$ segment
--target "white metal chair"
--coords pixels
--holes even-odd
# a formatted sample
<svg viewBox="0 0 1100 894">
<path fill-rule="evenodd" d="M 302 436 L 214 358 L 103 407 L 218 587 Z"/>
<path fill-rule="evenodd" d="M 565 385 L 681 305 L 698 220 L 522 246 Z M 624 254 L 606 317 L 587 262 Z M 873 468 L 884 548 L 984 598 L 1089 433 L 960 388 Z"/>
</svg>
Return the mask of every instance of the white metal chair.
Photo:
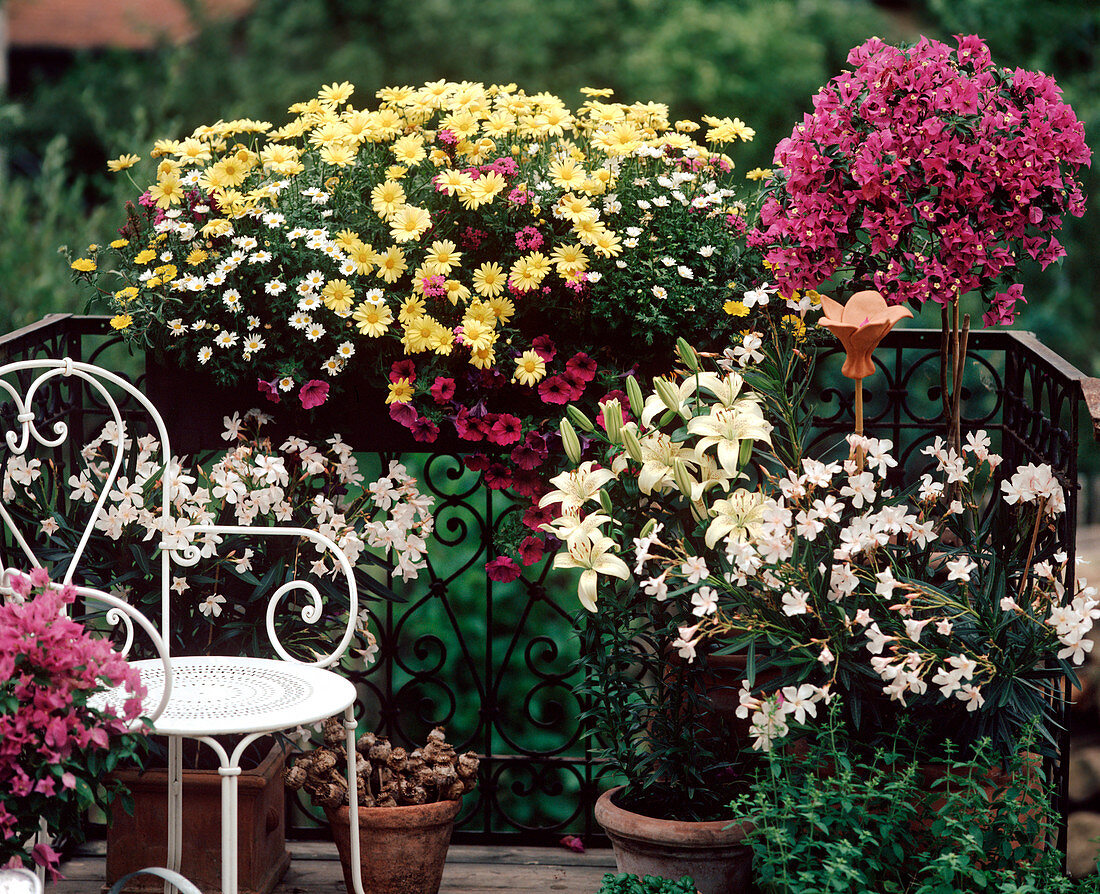
<svg viewBox="0 0 1100 894">
<path fill-rule="evenodd" d="M 123 377 L 97 366 L 67 358 L 22 360 L 0 366 L 0 403 L 10 400 L 15 405 L 17 428 L 4 433 L 10 454 L 24 456 L 32 442 L 49 449 L 65 445 L 71 431 L 64 421 L 55 421 L 51 437 L 39 431 L 36 408 L 47 386 L 60 376 L 83 381 L 117 424 L 112 465 L 60 586 L 75 582 L 78 593 L 108 605 L 107 621 L 125 626 L 125 652 L 132 644 L 135 624 L 149 635 L 160 657 L 133 662 L 147 690 L 143 713 L 152 721 L 154 735 L 168 737 L 168 871 L 178 874 L 182 853 L 182 740 L 187 737 L 205 743 L 218 755 L 222 780 L 221 873 L 223 894 L 237 894 L 237 782 L 242 754 L 255 739 L 344 713 L 353 879 L 356 894 L 363 894 L 359 855 L 354 706 L 356 691 L 351 682 L 328 668 L 340 660 L 354 635 L 357 612 L 357 589 L 351 565 L 335 541 L 306 528 L 182 523 L 172 515 L 174 478 L 169 472 L 170 440 L 161 416 L 146 396 Z M 192 536 L 206 533 L 305 538 L 323 546 L 337 561 L 347 582 L 350 608 L 343 635 L 330 652 L 309 663 L 293 657 L 281 644 L 274 621 L 281 601 L 289 591 L 299 587 L 309 596 L 301 618 L 310 624 L 320 620 L 324 604 L 317 588 L 308 581 L 291 581 L 278 588 L 267 604 L 266 628 L 276 659 L 229 656 L 172 658 L 165 638 L 137 609 L 103 591 L 78 585 L 80 561 L 123 462 L 126 439 L 123 416 L 114 395 L 120 393 L 146 411 L 160 443 L 165 463 L 160 510 L 162 537 L 159 546 L 162 631 L 168 631 L 171 608 L 170 587 L 172 566 L 194 566 L 201 556 Z M 0 517 L 33 568 L 42 564 L 1 501 Z M 231 753 L 213 737 L 220 735 L 243 736 Z M 106 693 L 100 704 L 121 707 L 124 691 Z M 165 882 L 165 894 L 174 888 L 169 876 Z M 18 373 L 30 383 L 20 388 Z"/>
</svg>

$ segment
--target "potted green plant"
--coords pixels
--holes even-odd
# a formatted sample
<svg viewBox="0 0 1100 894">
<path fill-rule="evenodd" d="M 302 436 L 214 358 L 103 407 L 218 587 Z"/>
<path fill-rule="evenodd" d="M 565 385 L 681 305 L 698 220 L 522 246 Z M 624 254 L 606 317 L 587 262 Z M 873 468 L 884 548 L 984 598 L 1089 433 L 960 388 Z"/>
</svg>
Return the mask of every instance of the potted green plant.
<svg viewBox="0 0 1100 894">
<path fill-rule="evenodd" d="M 125 789 L 106 775 L 122 761 L 140 759 L 144 751 L 143 727 L 130 728 L 140 713 L 143 694 L 137 675 L 109 643 L 69 617 L 76 590 L 52 584 L 46 570 L 37 567 L 28 574 L 5 568 L 0 579 L 0 756 L 0 866 L 44 867 L 56 879 L 60 855 L 53 845 L 82 841 L 85 814 L 93 806 L 105 808 L 114 800 L 127 801 Z M 112 709 L 100 710 L 91 701 L 96 694 L 123 685 L 132 696 L 120 717 Z M 35 841 L 41 828 L 48 834 L 46 840 Z"/>
<path fill-rule="evenodd" d="M 906 741 L 918 728 L 907 723 L 873 749 L 861 748 L 846 734 L 837 699 L 797 750 L 774 749 L 755 776 L 750 791 L 732 804 L 734 815 L 752 827 L 747 840 L 753 851 L 757 885 L 764 894 L 802 894 L 864 890 L 904 890 L 922 893 L 1003 890 L 1041 892 L 1096 891 L 1096 878 L 1070 882 L 1063 875 L 1062 856 L 1049 842 L 1057 821 L 1051 808 L 1052 785 L 1036 769 L 1025 739 L 1007 761 L 984 739 L 966 758 L 950 746 L 943 755 L 946 771 L 931 781 Z"/>
<path fill-rule="evenodd" d="M 554 565 L 579 570 L 577 627 L 581 640 L 582 687 L 595 746 L 624 785 L 601 795 L 595 814 L 613 841 L 620 871 L 670 878 L 691 875 L 703 893 L 747 890 L 751 857 L 741 842 L 745 830 L 728 823 L 728 802 L 743 783 L 747 765 L 734 729 L 715 710 L 715 655 L 696 646 L 689 630 L 714 611 L 716 594 L 711 587 L 674 584 L 668 573 L 645 574 L 648 552 L 663 543 L 673 544 L 686 563 L 682 573 L 697 581 L 707 568 L 688 559 L 689 541 L 703 551 L 721 535 L 720 523 L 740 531 L 757 526 L 762 499 L 740 483 L 752 457 L 772 442 L 784 449 L 794 443 L 787 432 L 774 430 L 765 398 L 746 383 L 742 364 L 765 370 L 752 360 L 761 344 L 750 339 L 744 349 L 701 360 L 685 342 L 680 343 L 681 376 L 677 380 L 658 378 L 648 396 L 632 377 L 627 380 L 626 404 L 606 400 L 595 422 L 574 408 L 561 423 L 564 447 L 575 468 L 553 479 L 554 489 L 542 499 L 556 514 L 546 529 L 563 542 Z M 769 336 L 784 363 L 765 367 L 793 390 L 802 389 L 810 364 L 791 360 L 806 341 L 805 327 L 784 301 L 760 313 L 776 319 Z M 712 509 L 721 519 L 708 529 Z"/>
</svg>

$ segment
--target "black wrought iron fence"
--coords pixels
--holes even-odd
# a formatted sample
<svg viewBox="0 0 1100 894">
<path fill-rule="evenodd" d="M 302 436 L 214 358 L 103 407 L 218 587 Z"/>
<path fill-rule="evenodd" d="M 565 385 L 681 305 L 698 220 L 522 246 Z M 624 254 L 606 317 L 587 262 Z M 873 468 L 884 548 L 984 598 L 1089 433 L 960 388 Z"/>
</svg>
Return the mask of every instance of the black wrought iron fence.
<svg viewBox="0 0 1100 894">
<path fill-rule="evenodd" d="M 527 567 L 517 581 L 504 585 L 487 580 L 483 563 L 493 556 L 493 533 L 514 506 L 503 494 L 484 488 L 480 474 L 467 470 L 457 452 L 421 453 L 423 446 L 372 442 L 370 417 L 343 433 L 356 450 L 374 454 L 379 469 L 394 458 L 408 463 L 437 501 L 437 525 L 425 572 L 407 587 L 394 583 L 406 602 L 370 604 L 381 650 L 375 664 L 347 668 L 359 687 L 363 720 L 402 745 L 421 741 L 434 724 L 444 723 L 455 746 L 482 754 L 482 775 L 476 796 L 467 799 L 456 841 L 552 843 L 567 831 L 595 837 L 592 804 L 607 780 L 586 743 L 572 665 L 578 648 L 570 619 L 577 603 L 570 579 L 551 569 L 549 560 Z M 1067 509 L 1057 541 L 1074 560 L 1079 436 L 1095 432 L 1100 416 L 1100 382 L 1083 375 L 1026 332 L 974 332 L 964 385 L 964 432 L 980 428 L 989 431 L 1010 469 L 1021 462 L 1049 462 L 1066 490 Z M 939 332 L 903 329 L 892 333 L 876 353 L 880 371 L 866 381 L 865 426 L 869 434 L 892 439 L 900 454 L 899 475 L 926 459 L 919 452 L 939 434 Z M 0 338 L 0 362 L 28 356 L 74 356 L 142 376 L 141 358 L 129 358 L 104 318 L 58 315 Z M 221 417 L 250 407 L 230 404 L 211 391 L 200 399 L 189 373 L 180 373 L 174 419 L 187 423 L 187 449 L 218 448 Z M 852 425 L 852 391 L 830 366 L 840 358 L 824 358 L 821 380 L 837 384 L 821 389 L 822 409 L 814 439 L 821 448 L 837 443 Z M 97 415 L 86 394 L 64 393 L 60 384 L 48 411 L 81 420 L 82 431 L 92 431 Z M 313 812 L 303 806 L 291 834 L 310 836 Z"/>
</svg>

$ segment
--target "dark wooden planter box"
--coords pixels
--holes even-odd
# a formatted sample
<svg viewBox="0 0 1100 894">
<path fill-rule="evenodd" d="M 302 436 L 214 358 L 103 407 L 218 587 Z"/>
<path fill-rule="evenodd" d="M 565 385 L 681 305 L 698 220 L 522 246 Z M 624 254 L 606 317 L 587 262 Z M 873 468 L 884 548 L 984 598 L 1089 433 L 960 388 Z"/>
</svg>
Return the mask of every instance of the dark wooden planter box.
<svg viewBox="0 0 1100 894">
<path fill-rule="evenodd" d="M 238 779 L 238 836 L 239 894 L 270 894 L 290 866 L 290 856 L 286 848 L 283 771 L 285 754 L 275 745 L 257 768 L 243 770 Z M 106 886 L 110 886 L 122 876 L 145 867 L 165 865 L 167 858 L 167 770 L 156 769 L 143 772 L 125 770 L 115 773 L 130 790 L 134 799 L 134 815 L 127 814 L 117 800 L 113 805 L 107 831 Z M 184 770 L 182 874 L 208 894 L 221 892 L 221 777 L 216 770 Z M 150 876 L 140 876 L 126 885 L 125 892 L 160 892 L 164 882 Z"/>
</svg>

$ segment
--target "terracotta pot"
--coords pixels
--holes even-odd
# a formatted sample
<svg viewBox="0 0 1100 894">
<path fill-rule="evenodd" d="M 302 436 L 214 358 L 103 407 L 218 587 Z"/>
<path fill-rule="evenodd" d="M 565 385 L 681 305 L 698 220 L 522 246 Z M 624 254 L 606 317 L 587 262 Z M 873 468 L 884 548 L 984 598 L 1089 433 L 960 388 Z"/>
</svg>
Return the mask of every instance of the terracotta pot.
<svg viewBox="0 0 1100 894">
<path fill-rule="evenodd" d="M 360 861 L 364 890 L 370 894 L 436 894 L 440 887 L 444 866 L 455 819 L 461 807 L 461 800 L 388 808 L 359 808 L 360 842 Z M 349 807 L 325 808 L 340 857 L 347 891 L 352 894 Z"/>
<path fill-rule="evenodd" d="M 270 894 L 291 864 L 285 839 L 283 767 L 285 753 L 275 745 L 256 769 L 244 769 L 238 779 L 238 857 L 240 894 Z M 127 814 L 117 799 L 112 806 L 107 831 L 106 886 L 126 875 L 149 866 L 165 866 L 167 858 L 167 770 L 157 769 L 144 771 L 120 770 L 114 775 L 128 787 L 134 798 L 134 815 Z M 194 882 L 205 894 L 221 892 L 221 778 L 216 770 L 184 770 L 183 797 L 183 858 L 180 873 Z M 125 885 L 124 892 L 162 892 L 163 881 L 142 874 Z"/>
<path fill-rule="evenodd" d="M 731 825 L 730 821 L 699 822 L 664 820 L 630 812 L 614 803 L 624 788 L 616 787 L 602 794 L 595 805 L 595 817 L 612 841 L 618 871 L 673 879 L 689 875 L 693 878 L 700 894 L 741 894 L 751 889 L 752 850 L 743 843 L 747 830 L 744 825 Z"/>
</svg>

